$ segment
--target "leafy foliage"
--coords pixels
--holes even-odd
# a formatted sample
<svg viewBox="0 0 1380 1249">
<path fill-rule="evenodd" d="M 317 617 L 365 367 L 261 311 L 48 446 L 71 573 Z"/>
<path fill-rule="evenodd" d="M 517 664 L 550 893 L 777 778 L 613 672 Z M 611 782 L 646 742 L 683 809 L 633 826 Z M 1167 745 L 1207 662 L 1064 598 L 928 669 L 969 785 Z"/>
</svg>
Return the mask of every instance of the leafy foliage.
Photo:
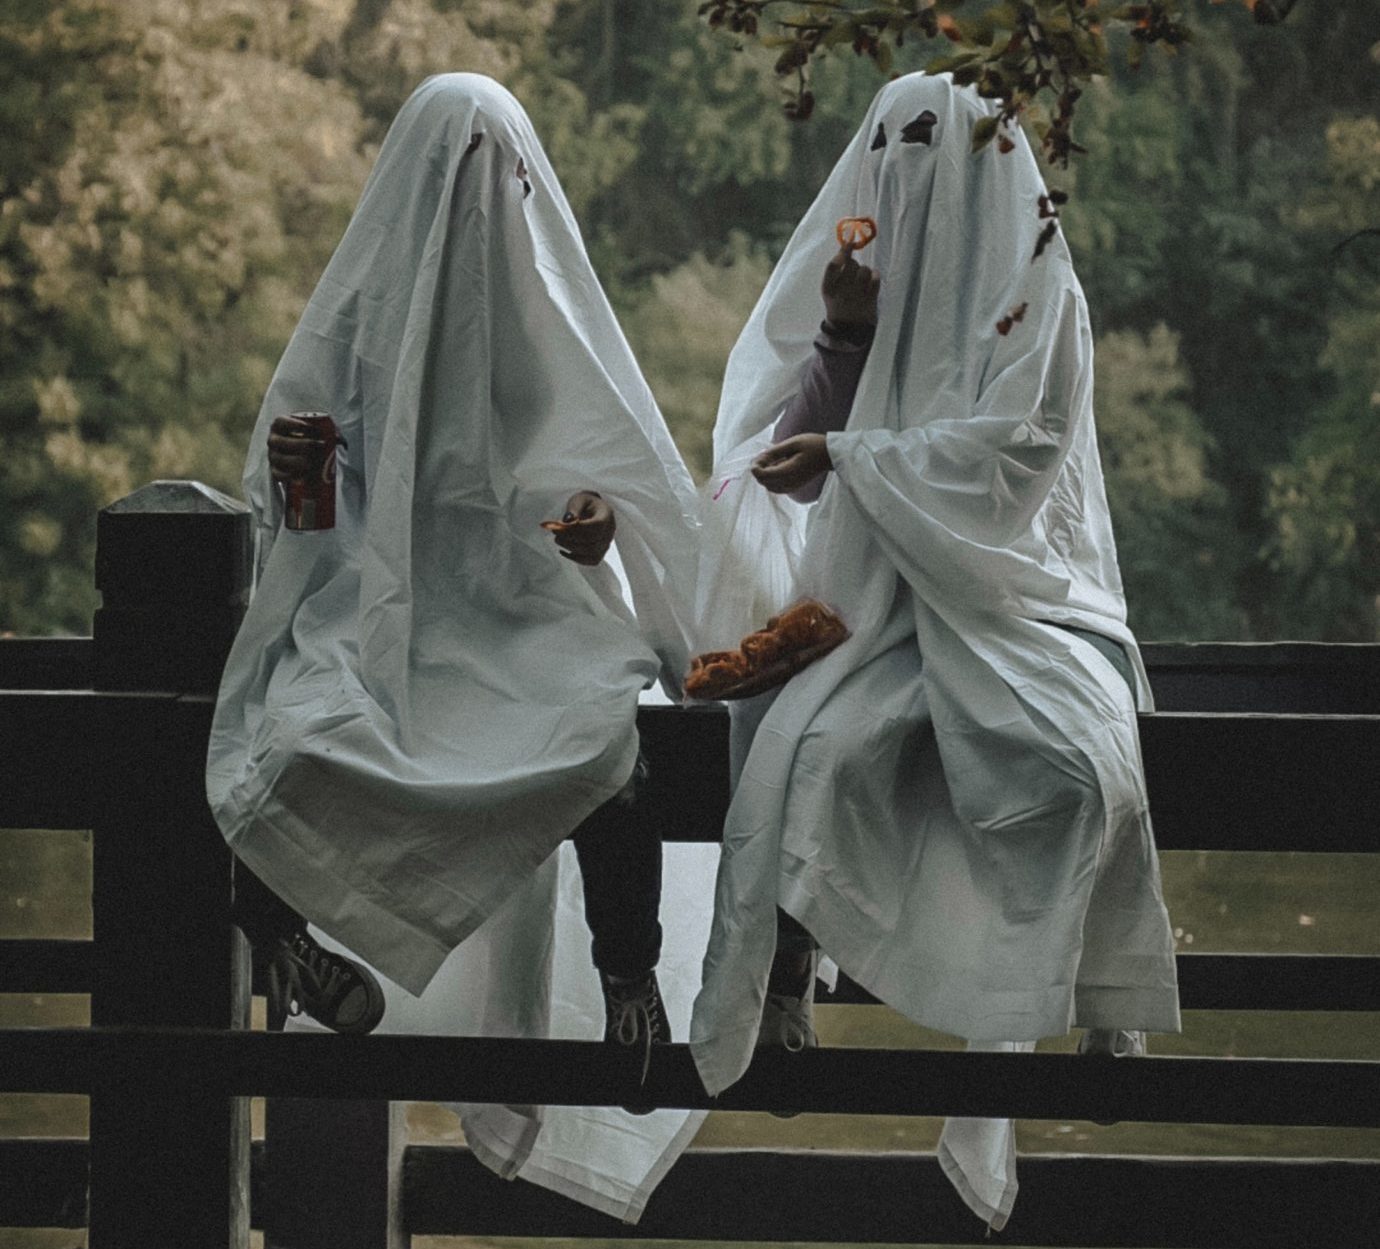
<svg viewBox="0 0 1380 1249">
<path fill-rule="evenodd" d="M 88 629 L 94 509 L 153 476 L 193 476 L 234 491 L 248 431 L 278 355 L 343 227 L 392 114 L 429 73 L 465 68 L 495 75 L 524 100 L 587 234 L 592 257 L 688 460 L 703 473 L 723 363 L 763 281 L 887 72 L 969 52 L 1010 85 L 1037 64 L 998 18 L 1067 14 L 1045 37 L 1061 56 L 1100 20 L 1107 74 L 1073 81 L 1081 157 L 1058 175 L 1070 202 L 1056 207 L 1095 315 L 1099 429 L 1133 622 L 1144 637 L 1376 637 L 1380 284 L 1377 179 L 1380 17 L 1373 0 L 1297 5 L 1283 30 L 1258 25 L 1240 4 L 906 3 L 722 4 L 718 30 L 697 15 L 691 0 L 122 0 L 10 0 L 0 21 L 0 633 Z M 773 25 L 793 13 L 865 23 L 779 76 L 777 62 L 808 33 Z M 1054 124 L 1065 79 L 1054 74 L 1019 117 Z M 779 105 L 782 81 L 801 87 L 813 94 L 809 125 L 793 125 Z M 1136 51 L 1171 47 L 1166 22 L 1192 23 L 1192 49 L 1128 66 Z M 930 13 L 934 39 L 910 28 Z"/>
<path fill-rule="evenodd" d="M 905 43 L 943 38 L 953 47 L 926 62 L 930 72 L 950 72 L 955 82 L 1001 103 L 999 115 L 981 122 L 974 131 L 975 150 L 993 142 L 1009 147 L 1002 128 L 1020 120 L 1030 126 L 1050 163 L 1066 168 L 1071 154 L 1086 150 L 1072 139 L 1072 123 L 1076 105 L 1088 83 L 1109 72 L 1111 34 L 1125 31 L 1127 64 L 1138 68 L 1147 48 L 1158 45 L 1171 53 L 1193 37 L 1183 16 L 1184 0 L 1158 0 L 1104 6 L 1099 0 L 835 0 L 805 4 L 797 0 L 703 0 L 698 11 L 711 28 L 725 28 L 740 39 L 756 39 L 776 52 L 775 73 L 789 81 L 786 114 L 807 121 L 816 106 L 809 78 L 814 59 L 834 48 L 850 47 L 855 55 L 869 57 L 881 73 L 890 74 Z M 1260 25 L 1276 25 L 1286 17 L 1297 0 L 1240 0 Z"/>
</svg>

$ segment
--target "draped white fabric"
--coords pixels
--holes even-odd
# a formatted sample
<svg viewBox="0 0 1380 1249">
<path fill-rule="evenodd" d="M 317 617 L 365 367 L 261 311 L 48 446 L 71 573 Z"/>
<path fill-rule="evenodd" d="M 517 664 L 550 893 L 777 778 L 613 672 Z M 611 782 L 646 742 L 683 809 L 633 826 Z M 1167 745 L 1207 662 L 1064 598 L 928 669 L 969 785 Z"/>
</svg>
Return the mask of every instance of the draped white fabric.
<svg viewBox="0 0 1380 1249">
<path fill-rule="evenodd" d="M 439 1030 L 539 1036 L 561 1027 L 562 984 L 549 972 L 561 943 L 552 925 L 560 895 L 554 851 L 575 826 L 627 783 L 637 755 L 638 694 L 659 676 L 674 694 L 686 665 L 685 623 L 695 555 L 696 501 L 691 482 L 593 273 L 567 202 L 526 115 L 508 91 L 482 76 L 455 73 L 427 80 L 406 103 L 389 132 L 358 207 L 283 356 L 253 433 L 243 484 L 258 526 L 258 587 L 224 672 L 206 774 L 211 807 L 236 855 L 307 919 L 411 993 L 420 994 L 460 943 L 464 1002 L 417 1015 Z M 630 1218 L 696 1119 L 673 1111 L 636 1121 L 619 1112 L 562 1112 L 515 1111 L 523 1130 L 474 1142 L 487 1161 L 505 1171 L 539 1172 L 557 1136 L 577 1141 L 589 1176 L 553 1187 Z M 280 533 L 280 504 L 265 457 L 271 419 L 295 409 L 329 409 L 344 433 L 337 528 L 326 532 Z M 570 493 L 598 489 L 617 512 L 616 566 L 587 571 L 562 558 L 538 522 L 561 515 Z M 687 902 L 708 914 L 710 883 L 703 864 L 682 873 Z M 582 995 L 598 992 L 580 931 Z M 584 1036 L 600 1036 L 598 1011 L 584 1011 Z"/>
<path fill-rule="evenodd" d="M 1102 653 L 1058 624 L 1095 631 L 1126 645 L 1143 708 L 1150 696 L 1124 606 L 1096 445 L 1089 317 L 1061 235 L 1034 262 L 1043 181 L 1022 135 L 1011 152 L 970 152 L 974 124 L 994 108 L 942 76 L 911 75 L 886 85 L 783 254 L 730 359 L 715 432 L 716 461 L 731 466 L 772 427 L 799 384 L 822 313 L 819 286 L 841 216 L 873 216 L 878 238 L 858 259 L 882 272 L 879 325 L 846 429 L 827 436 L 834 469 L 814 506 L 762 502 L 755 523 L 776 522 L 798 568 L 794 589 L 833 604 L 853 631 L 850 640 L 770 697 L 734 710 L 739 737 L 752 735 L 727 821 L 709 952 L 691 1029 L 696 1062 L 710 1092 L 734 1083 L 750 1059 L 772 954 L 777 904 L 801 921 L 846 973 L 910 1019 L 986 1046 L 1062 1034 L 1072 1025 L 1178 1030 L 1175 970 L 1147 808 L 1132 693 Z M 945 1163 L 972 1207 L 999 1226 L 1015 1192 L 1014 1173 L 991 1177 L 1009 1151 L 1009 1123 L 964 1124 L 946 1135 Z M 698 584 L 713 585 L 715 564 L 742 552 L 705 549 Z M 750 478 L 737 477 L 727 489 L 754 490 Z M 1025 306 L 1004 336 L 997 323 Z"/>
</svg>

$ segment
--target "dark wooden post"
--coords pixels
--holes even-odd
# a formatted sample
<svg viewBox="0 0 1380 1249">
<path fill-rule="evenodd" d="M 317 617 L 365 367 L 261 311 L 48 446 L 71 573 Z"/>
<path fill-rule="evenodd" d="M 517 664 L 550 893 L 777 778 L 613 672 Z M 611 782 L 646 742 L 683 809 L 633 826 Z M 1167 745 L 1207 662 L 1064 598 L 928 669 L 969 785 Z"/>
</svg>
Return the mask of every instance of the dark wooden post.
<svg viewBox="0 0 1380 1249">
<path fill-rule="evenodd" d="M 263 1223 L 266 1249 L 404 1249 L 411 1242 L 403 1230 L 401 1199 L 402 1158 L 405 1141 L 405 1103 L 388 1101 L 278 1098 L 267 1101 L 265 1131 L 266 1210 Z"/>
<path fill-rule="evenodd" d="M 104 602 L 94 620 L 94 685 L 104 696 L 92 750 L 101 796 L 93 822 L 93 1026 L 248 1027 L 249 987 L 247 949 L 230 921 L 231 857 L 208 809 L 204 789 L 205 747 L 221 669 L 247 602 L 251 574 L 249 513 L 242 504 L 196 482 L 158 481 L 103 509 L 98 518 L 96 580 Z M 141 1070 L 132 1082 L 127 1072 L 94 1089 L 91 1101 L 90 1245 L 95 1249 L 248 1249 L 249 1118 L 247 1101 L 205 1094 L 196 1072 Z"/>
</svg>

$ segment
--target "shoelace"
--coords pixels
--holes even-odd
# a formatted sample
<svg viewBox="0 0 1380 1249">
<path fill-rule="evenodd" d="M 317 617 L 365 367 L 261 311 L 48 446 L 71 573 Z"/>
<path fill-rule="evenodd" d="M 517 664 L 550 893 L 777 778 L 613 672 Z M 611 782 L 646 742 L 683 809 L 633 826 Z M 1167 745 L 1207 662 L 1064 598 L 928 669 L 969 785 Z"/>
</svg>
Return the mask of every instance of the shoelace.
<svg viewBox="0 0 1380 1249">
<path fill-rule="evenodd" d="M 619 993 L 620 986 L 613 986 L 607 998 L 607 1020 L 609 1033 L 622 1045 L 632 1047 L 641 1037 L 643 1048 L 643 1059 L 639 1083 L 644 1085 L 649 1071 L 653 1040 L 661 1026 L 661 1001 L 654 981 L 649 977 L 639 990 L 622 997 Z"/>
<path fill-rule="evenodd" d="M 787 1051 L 797 1053 L 806 1048 L 814 1036 L 807 1012 L 806 1001 L 802 998 L 776 994 L 771 994 L 770 999 L 781 1015 L 781 1041 Z"/>
<path fill-rule="evenodd" d="M 310 977 L 312 996 L 324 1000 L 331 1000 L 347 970 L 318 947 L 311 946 L 299 935 L 289 944 L 283 944 L 272 961 L 269 971 L 270 994 L 280 1005 L 285 1015 L 296 1017 L 303 1012 L 304 983 L 303 973 Z"/>
</svg>

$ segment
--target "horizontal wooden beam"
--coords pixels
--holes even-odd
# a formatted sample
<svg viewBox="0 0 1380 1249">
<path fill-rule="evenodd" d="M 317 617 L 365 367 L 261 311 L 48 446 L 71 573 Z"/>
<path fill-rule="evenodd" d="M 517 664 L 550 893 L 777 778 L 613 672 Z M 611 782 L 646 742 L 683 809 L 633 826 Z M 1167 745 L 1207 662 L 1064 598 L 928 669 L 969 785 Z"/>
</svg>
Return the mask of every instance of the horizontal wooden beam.
<svg viewBox="0 0 1380 1249">
<path fill-rule="evenodd" d="M 1342 955 L 1182 954 L 1177 955 L 1181 1005 L 1190 1010 L 1353 1011 L 1380 1011 L 1380 958 Z M 90 993 L 92 950 L 88 940 L 0 940 L 0 993 Z M 820 1002 L 836 1005 L 872 1005 L 877 1000 L 842 974 L 834 993 L 820 992 Z"/>
<path fill-rule="evenodd" d="M 1143 643 L 1141 648 L 1158 710 L 1164 711 L 1210 711 L 1363 714 L 1380 714 L 1380 645 L 1305 642 L 1249 643 L 1200 642 L 1196 643 Z"/>
<path fill-rule="evenodd" d="M 1361 956 L 1235 954 L 1181 954 L 1176 955 L 1181 1007 L 1188 1010 L 1353 1011 L 1380 1011 L 1380 958 Z M 842 973 L 832 994 L 821 986 L 818 999 L 821 1003 L 841 1005 L 870 1005 L 877 999 Z"/>
<path fill-rule="evenodd" d="M 36 940 L 0 939 L 0 993 L 37 994 L 86 994 L 91 992 L 93 973 L 93 949 L 90 940 Z"/>
<path fill-rule="evenodd" d="M 1140 729 L 1151 812 L 1159 849 L 1366 852 L 1380 852 L 1380 771 L 1373 764 L 1380 755 L 1380 717 L 1342 716 L 1223 715 L 1199 713 L 1163 713 L 1141 717 Z"/>
<path fill-rule="evenodd" d="M 1200 695 L 1191 706 L 1162 708 L 1189 710 L 1380 712 L 1380 704 L 1364 708 L 1340 705 L 1358 700 L 1358 692 L 1380 693 L 1380 645 L 1314 642 L 1142 642 L 1141 651 L 1157 700 L 1169 700 L 1183 682 L 1198 681 L 1202 691 L 1218 688 L 1225 694 L 1250 695 L 1249 681 L 1268 682 L 1258 688 L 1268 692 L 1288 688 L 1322 705 L 1311 707 L 1280 705 L 1267 707 L 1220 701 L 1205 704 Z M 90 636 L 70 637 L 28 637 L 0 639 L 0 689 L 77 689 L 90 688 L 94 646 Z"/>
<path fill-rule="evenodd" d="M 939 1115 L 1354 1127 L 1380 1127 L 1380 1061 L 1294 1059 L 1150 1057 L 1133 1061 L 1099 1061 L 1068 1054 L 1004 1054 L 838 1048 L 762 1053 L 739 1083 L 716 1099 L 706 1096 L 685 1045 L 659 1047 L 645 1086 L 639 1087 L 637 1058 L 597 1042 L 384 1035 L 371 1037 L 129 1028 L 0 1030 L 0 1088 L 14 1092 L 85 1093 L 113 1086 L 161 1098 L 241 1095 L 621 1106 L 635 1089 L 639 1103 L 655 1106 L 734 1110 L 782 1109 L 835 1114 Z"/>
<path fill-rule="evenodd" d="M 1309 716 L 1185 713 L 1156 713 L 1139 718 L 1152 817 L 1159 849 L 1380 852 L 1380 771 L 1372 763 L 1380 754 L 1380 716 Z M 603 807 L 590 818 L 590 826 L 623 827 L 652 818 L 668 842 L 718 840 L 727 806 L 727 716 L 719 709 L 643 708 L 638 721 L 651 772 L 634 805 Z"/>
<path fill-rule="evenodd" d="M 1380 716 L 1309 716 L 1161 713 L 1141 717 L 1140 726 L 1152 814 L 1160 849 L 1380 852 L 1380 770 L 1371 765 L 1380 754 Z M 120 693 L 0 691 L 0 827 L 87 827 L 98 800 L 90 767 L 89 735 L 95 722 L 119 723 L 122 717 L 164 717 L 164 730 L 179 737 L 208 734 L 213 702 L 209 697 Z M 688 709 L 648 707 L 639 712 L 639 726 L 650 765 L 650 778 L 633 806 L 608 805 L 590 818 L 593 825 L 608 826 L 654 820 L 666 841 L 717 841 L 728 802 L 726 713 L 719 707 Z"/>
<path fill-rule="evenodd" d="M 404 1156 L 404 1211 L 409 1234 L 426 1235 L 724 1241 L 955 1244 L 992 1244 L 979 1220 L 960 1202 L 933 1154 L 749 1150 L 692 1150 L 683 1155 L 652 1196 L 638 1225 L 626 1225 L 534 1186 L 512 1184 L 491 1173 L 462 1147 L 411 1146 Z M 1019 1162 L 1020 1194 L 1001 1244 L 1132 1249 L 1296 1249 L 1302 1246 L 1359 1246 L 1371 1242 L 1380 1212 L 1380 1162 L 1035 1155 Z"/>
<path fill-rule="evenodd" d="M 94 666 L 94 653 L 91 637 L 0 638 L 0 690 L 79 690 L 92 688 Z"/>
<path fill-rule="evenodd" d="M 409 1234 L 487 1237 L 791 1241 L 985 1245 L 982 1227 L 956 1198 L 933 1153 L 841 1153 L 818 1150 L 693 1150 L 684 1154 L 654 1193 L 639 1224 L 627 1225 L 538 1187 L 506 1181 L 487 1170 L 465 1148 L 413 1145 L 404 1153 L 403 1209 Z M 1001 1243 L 1115 1249 L 1294 1249 L 1314 1245 L 1337 1249 L 1369 1243 L 1380 1220 L 1380 1161 L 1043 1155 L 1026 1155 L 1019 1162 L 1021 1193 Z M 78 1228 L 85 1226 L 87 1146 L 83 1140 L 0 1141 L 0 1226 Z M 262 1145 L 253 1150 L 253 1226 L 262 1227 L 264 1182 Z"/>
<path fill-rule="evenodd" d="M 196 757 L 203 760 L 215 701 L 213 696 L 157 692 L 125 692 L 0 690 L 0 827 L 51 829 L 91 828 L 101 804 L 93 741 L 102 726 L 126 724 L 150 727 L 168 740 L 194 743 Z M 158 773 L 159 759 L 149 759 L 150 774 Z"/>
<path fill-rule="evenodd" d="M 0 1228 L 79 1228 L 87 1226 L 88 1148 L 86 1139 L 2 1139 L 0 1143 Z"/>
</svg>

